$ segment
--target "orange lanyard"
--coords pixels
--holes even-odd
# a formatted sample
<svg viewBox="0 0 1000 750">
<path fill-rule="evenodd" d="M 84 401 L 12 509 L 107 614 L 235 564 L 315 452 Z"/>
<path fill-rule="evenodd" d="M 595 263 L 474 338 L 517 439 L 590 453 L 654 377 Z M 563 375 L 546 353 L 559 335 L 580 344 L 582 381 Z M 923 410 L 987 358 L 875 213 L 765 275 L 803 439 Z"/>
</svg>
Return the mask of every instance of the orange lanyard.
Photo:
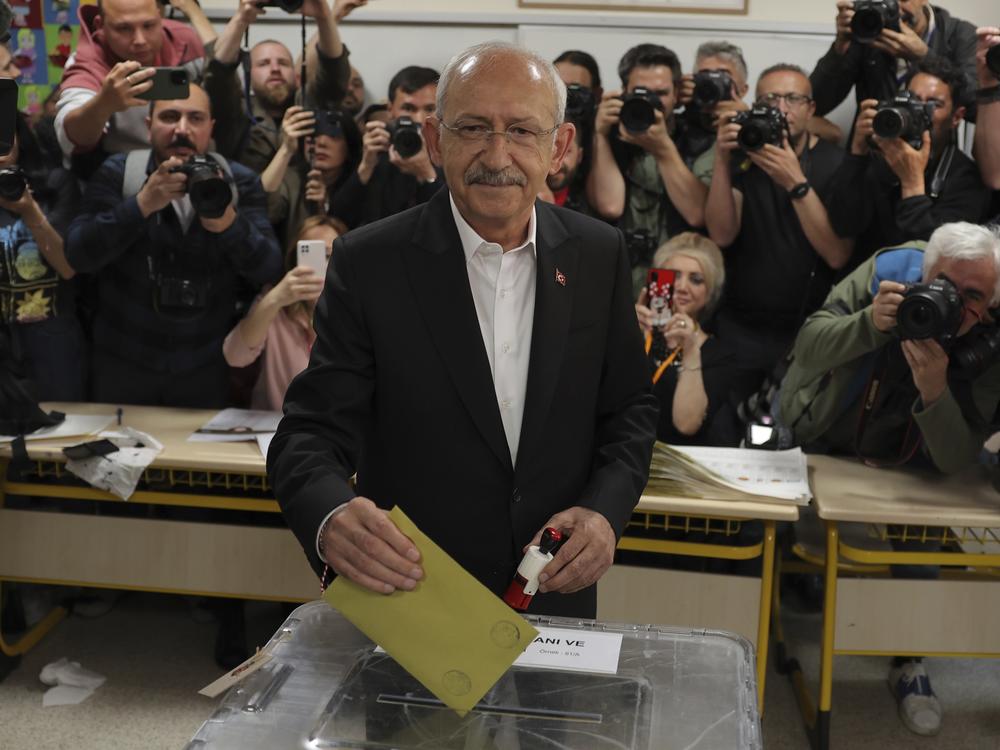
<svg viewBox="0 0 1000 750">
<path fill-rule="evenodd" d="M 657 368 L 652 377 L 652 383 L 655 385 L 662 376 L 665 371 L 674 361 L 681 351 L 681 347 L 677 346 L 670 354 Z M 647 356 L 650 352 L 652 347 L 652 332 L 648 332 L 645 338 L 645 349 Z"/>
</svg>

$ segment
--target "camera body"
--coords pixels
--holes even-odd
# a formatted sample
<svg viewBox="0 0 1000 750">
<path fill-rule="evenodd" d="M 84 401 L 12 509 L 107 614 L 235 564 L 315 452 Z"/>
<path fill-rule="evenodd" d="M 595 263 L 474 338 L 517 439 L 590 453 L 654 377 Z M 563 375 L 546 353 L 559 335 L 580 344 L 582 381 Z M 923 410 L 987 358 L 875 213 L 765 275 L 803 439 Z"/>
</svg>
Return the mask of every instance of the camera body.
<svg viewBox="0 0 1000 750">
<path fill-rule="evenodd" d="M 787 120 L 784 115 L 779 109 L 766 105 L 754 105 L 750 110 L 739 112 L 731 121 L 741 126 L 737 139 L 741 148 L 748 152 L 761 150 L 766 144 L 782 146 L 784 137 L 788 130 Z"/>
<path fill-rule="evenodd" d="M 989 70 L 1000 80 L 1000 43 L 988 49 L 986 53 L 986 64 Z"/>
<path fill-rule="evenodd" d="M 28 186 L 27 177 L 25 173 L 20 167 L 16 166 L 0 169 L 0 198 L 12 202 L 20 200 Z"/>
<path fill-rule="evenodd" d="M 205 155 L 193 155 L 187 162 L 171 169 L 171 173 L 183 173 L 187 175 L 187 191 L 194 209 L 198 216 L 211 219 L 221 218 L 232 201 L 233 193 L 222 168 L 212 157 Z"/>
<path fill-rule="evenodd" d="M 568 84 L 567 89 L 567 98 L 565 120 L 570 121 L 584 123 L 592 121 L 596 110 L 596 104 L 593 92 L 590 88 L 577 84 Z"/>
<path fill-rule="evenodd" d="M 211 286 L 207 279 L 191 278 L 184 278 L 173 275 L 161 275 L 156 278 L 156 289 L 158 309 L 172 309 L 192 312 L 204 309 L 207 305 Z"/>
<path fill-rule="evenodd" d="M 920 150 L 923 140 L 923 132 L 931 130 L 934 105 L 920 101 L 911 92 L 903 92 L 891 100 L 879 102 L 872 124 L 875 134 L 884 138 L 900 138 L 916 149 Z"/>
<path fill-rule="evenodd" d="M 421 126 L 411 118 L 404 115 L 388 123 L 387 128 L 390 135 L 391 143 L 401 158 L 409 158 L 419 153 L 423 148 L 423 140 L 421 134 Z"/>
<path fill-rule="evenodd" d="M 732 100 L 732 90 L 733 82 L 729 72 L 720 70 L 701 71 L 694 75 L 694 91 L 691 104 L 702 109 L 711 107 L 722 101 Z"/>
<path fill-rule="evenodd" d="M 343 112 L 336 110 L 313 110 L 316 122 L 314 132 L 315 136 L 325 135 L 334 138 L 343 136 L 343 129 L 342 122 Z"/>
<path fill-rule="evenodd" d="M 623 230 L 625 241 L 632 267 L 650 264 L 657 248 L 657 238 L 645 229 Z"/>
<path fill-rule="evenodd" d="M 964 303 L 956 287 L 947 278 L 938 278 L 929 282 L 909 285 L 903 296 L 896 313 L 898 336 L 904 340 L 934 339 L 943 344 L 949 343 L 956 337 L 964 316 Z"/>
<path fill-rule="evenodd" d="M 883 29 L 887 28 L 895 31 L 900 31 L 900 12 L 898 0 L 855 0 L 854 7 L 854 15 L 851 21 L 852 38 L 862 44 L 871 44 L 878 38 Z"/>
<path fill-rule="evenodd" d="M 1000 328 L 993 326 L 978 325 L 964 337 L 951 349 L 950 358 L 960 370 L 973 377 L 979 376 L 1000 358 Z"/>
<path fill-rule="evenodd" d="M 622 97 L 622 106 L 620 112 L 620 121 L 626 130 L 633 133 L 641 133 L 647 131 L 655 122 L 656 111 L 664 111 L 660 97 L 645 87 L 637 87 Z"/>
<path fill-rule="evenodd" d="M 277 7 L 286 12 L 287 13 L 296 13 L 300 11 L 304 3 L 304 0 L 266 0 L 257 4 L 260 8 L 271 7 Z"/>
</svg>

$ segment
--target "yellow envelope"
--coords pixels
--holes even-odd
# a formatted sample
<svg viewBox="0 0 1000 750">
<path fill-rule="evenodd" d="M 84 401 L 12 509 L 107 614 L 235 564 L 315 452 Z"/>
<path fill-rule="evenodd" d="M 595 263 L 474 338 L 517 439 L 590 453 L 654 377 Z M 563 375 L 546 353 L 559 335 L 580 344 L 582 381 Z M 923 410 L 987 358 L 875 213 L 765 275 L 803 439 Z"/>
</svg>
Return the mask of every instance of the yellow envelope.
<svg viewBox="0 0 1000 750">
<path fill-rule="evenodd" d="M 416 527 L 399 507 L 393 507 L 389 517 L 419 549 L 424 577 L 412 591 L 397 591 L 389 595 L 372 592 L 340 576 L 327 589 L 324 599 L 390 655 L 417 680 L 449 707 L 462 714 L 473 707 L 538 635 L 536 629 L 473 577 Z"/>
</svg>

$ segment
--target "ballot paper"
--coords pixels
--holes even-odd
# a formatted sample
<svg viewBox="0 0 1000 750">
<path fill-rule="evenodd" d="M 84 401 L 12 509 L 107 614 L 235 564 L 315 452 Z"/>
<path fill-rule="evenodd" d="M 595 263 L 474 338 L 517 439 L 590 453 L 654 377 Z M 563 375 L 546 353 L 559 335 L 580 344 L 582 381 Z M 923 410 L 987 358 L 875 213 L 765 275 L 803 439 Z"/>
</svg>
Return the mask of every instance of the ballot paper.
<svg viewBox="0 0 1000 750">
<path fill-rule="evenodd" d="M 230 408 L 221 411 L 188 438 L 188 442 L 234 442 L 255 441 L 259 435 L 274 434 L 283 414 L 279 412 Z"/>
<path fill-rule="evenodd" d="M 809 487 L 806 457 L 799 448 L 781 451 L 772 451 L 743 448 L 724 448 L 685 446 L 671 446 L 658 441 L 655 445 L 647 491 L 683 496 L 727 500 L 758 500 L 807 505 L 812 495 Z"/>
<path fill-rule="evenodd" d="M 271 442 L 275 434 L 274 432 L 269 432 L 271 433 L 259 434 L 255 436 L 258 447 L 263 457 L 266 459 L 268 450 Z"/>
<path fill-rule="evenodd" d="M 401 666 L 445 704 L 463 716 L 477 703 L 537 636 L 539 632 L 474 578 L 424 534 L 396 507 L 390 513 L 390 518 L 419 550 L 424 577 L 411 592 L 399 590 L 387 596 L 361 587 L 342 576 L 337 578 L 324 594 L 324 599 L 384 650 Z"/>
<path fill-rule="evenodd" d="M 57 425 L 40 428 L 31 433 L 25 435 L 25 441 L 58 439 L 91 435 L 107 427 L 115 418 L 113 414 L 103 415 L 88 415 L 66 414 L 64 421 Z M 12 442 L 17 436 L 6 435 L 0 435 L 0 444 Z"/>
</svg>

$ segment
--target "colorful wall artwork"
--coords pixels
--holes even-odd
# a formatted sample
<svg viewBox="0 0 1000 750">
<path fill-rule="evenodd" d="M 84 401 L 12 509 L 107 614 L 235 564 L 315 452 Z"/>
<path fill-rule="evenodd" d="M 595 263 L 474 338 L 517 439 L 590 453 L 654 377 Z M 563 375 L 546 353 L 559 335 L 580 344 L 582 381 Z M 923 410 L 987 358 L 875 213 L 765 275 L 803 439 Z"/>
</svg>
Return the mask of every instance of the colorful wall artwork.
<svg viewBox="0 0 1000 750">
<path fill-rule="evenodd" d="M 22 70 L 19 82 L 19 107 L 31 116 L 40 114 L 45 100 L 60 83 L 64 67 L 76 47 L 79 29 L 78 10 L 81 0 L 9 0 L 14 14 L 9 45 L 15 64 Z M 96 4 L 96 0 L 83 0 L 84 4 Z"/>
</svg>

